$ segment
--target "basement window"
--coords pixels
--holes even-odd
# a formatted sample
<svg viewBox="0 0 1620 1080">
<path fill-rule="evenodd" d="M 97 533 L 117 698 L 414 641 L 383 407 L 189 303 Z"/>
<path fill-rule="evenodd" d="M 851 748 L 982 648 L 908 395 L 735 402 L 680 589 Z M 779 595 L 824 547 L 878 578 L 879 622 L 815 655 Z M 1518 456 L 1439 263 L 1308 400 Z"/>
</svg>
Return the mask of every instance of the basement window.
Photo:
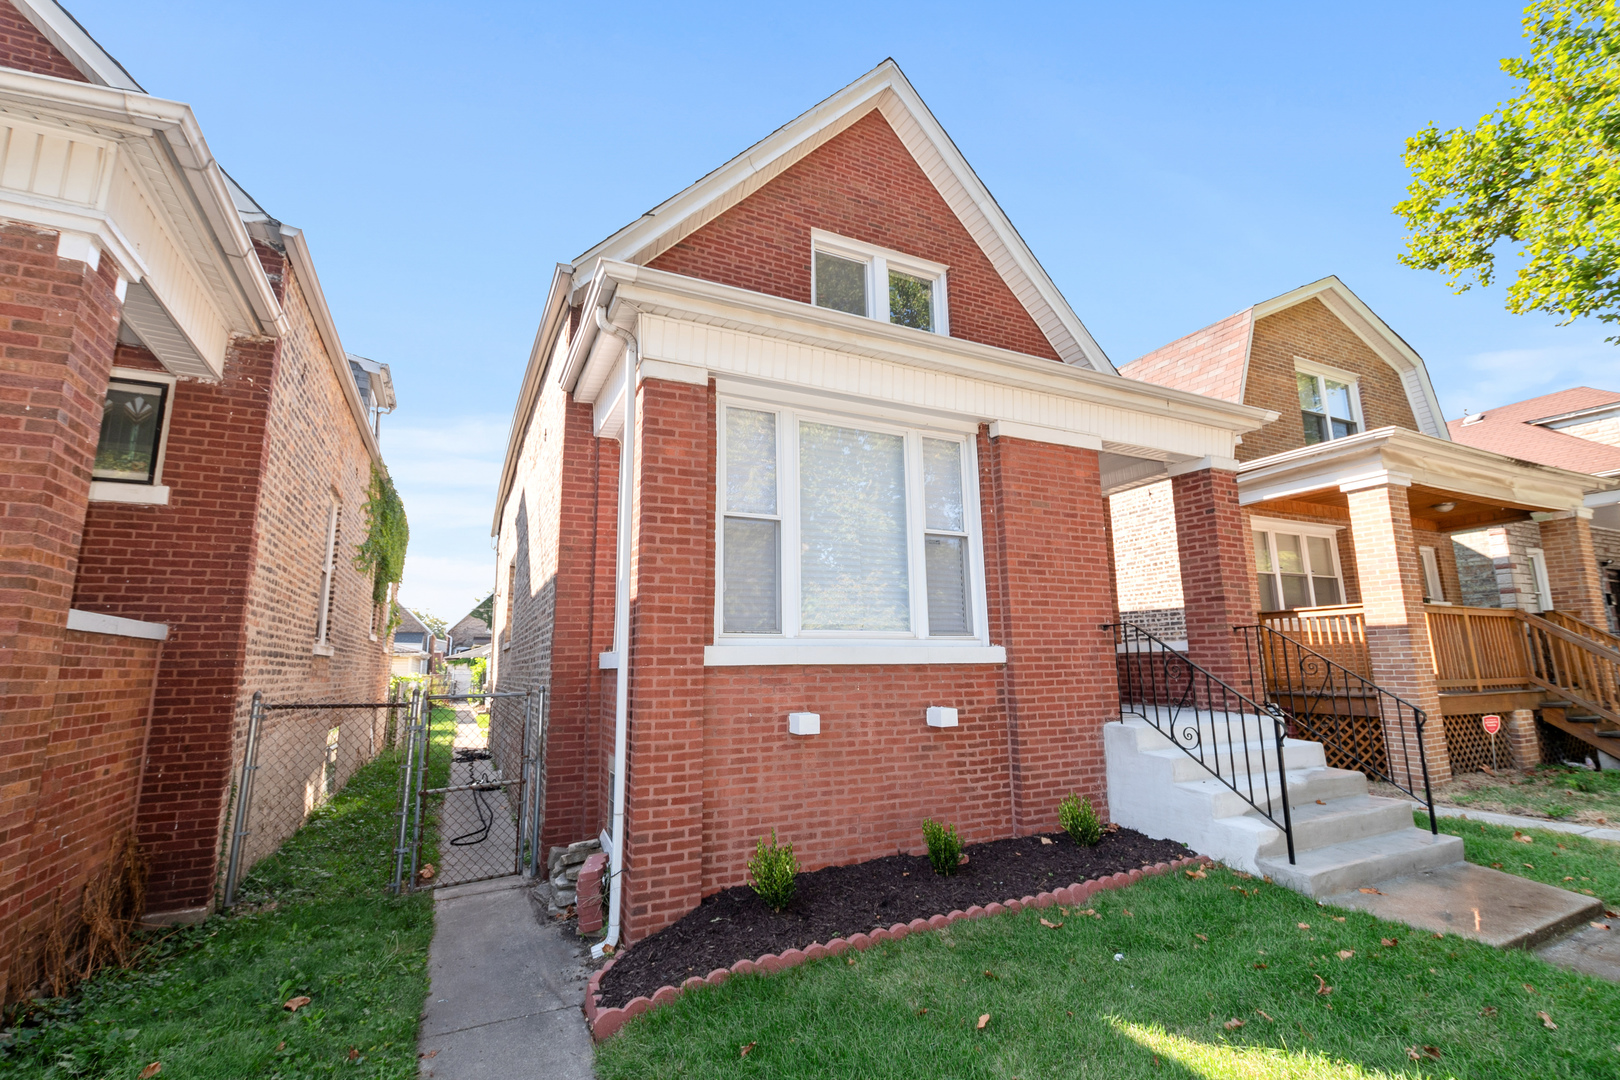
<svg viewBox="0 0 1620 1080">
<path fill-rule="evenodd" d="M 947 266 L 818 231 L 812 231 L 812 297 L 816 306 L 940 334 L 948 334 L 946 283 Z"/>
</svg>

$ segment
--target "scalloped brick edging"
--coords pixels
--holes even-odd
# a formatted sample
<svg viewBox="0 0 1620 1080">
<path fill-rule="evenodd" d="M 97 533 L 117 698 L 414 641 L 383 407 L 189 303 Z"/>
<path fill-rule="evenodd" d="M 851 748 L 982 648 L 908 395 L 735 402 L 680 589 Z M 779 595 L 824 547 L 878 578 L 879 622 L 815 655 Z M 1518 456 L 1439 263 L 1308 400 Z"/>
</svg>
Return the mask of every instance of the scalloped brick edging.
<svg viewBox="0 0 1620 1080">
<path fill-rule="evenodd" d="M 879 942 L 902 939 L 911 933 L 942 929 L 959 919 L 973 919 L 1031 908 L 1079 904 L 1092 893 L 1125 887 L 1145 877 L 1159 875 L 1193 865 L 1214 865 L 1206 856 L 1194 856 L 1116 874 L 1033 896 L 959 910 L 871 931 L 833 939 L 826 944 L 814 943 L 802 949 L 792 948 L 780 954 L 764 954 L 756 960 L 739 960 L 729 968 L 716 968 L 705 977 L 691 976 L 678 987 L 664 985 L 650 997 L 638 996 L 622 1007 L 599 1008 L 600 980 L 619 958 L 615 957 L 591 976 L 587 987 L 583 1009 L 595 1041 L 603 1041 L 618 1031 L 628 1020 L 673 1001 L 685 991 L 704 986 L 718 986 L 733 974 L 772 973 L 854 949 L 861 952 Z"/>
</svg>

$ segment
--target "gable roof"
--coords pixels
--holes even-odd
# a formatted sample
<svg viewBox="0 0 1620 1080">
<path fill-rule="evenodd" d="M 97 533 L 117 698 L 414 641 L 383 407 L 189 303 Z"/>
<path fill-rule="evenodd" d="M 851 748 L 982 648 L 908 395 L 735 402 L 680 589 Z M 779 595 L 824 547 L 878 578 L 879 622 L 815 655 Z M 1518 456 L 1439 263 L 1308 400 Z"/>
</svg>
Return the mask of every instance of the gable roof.
<svg viewBox="0 0 1620 1080">
<path fill-rule="evenodd" d="M 9 0 L 17 9 L 92 84 L 142 93 L 146 93 L 121 64 L 107 52 L 63 6 L 51 0 Z"/>
<path fill-rule="evenodd" d="M 408 633 L 422 633 L 429 636 L 434 632 L 429 628 L 408 608 L 399 605 L 398 609 L 399 621 L 395 629 L 395 635 L 402 630 Z"/>
<path fill-rule="evenodd" d="M 589 281 L 601 259 L 643 265 L 744 199 L 874 109 L 879 110 L 926 175 L 1064 361 L 1112 373 L 1112 365 L 984 185 L 893 60 L 888 60 L 574 259 L 575 282 Z"/>
<path fill-rule="evenodd" d="M 1316 298 L 1395 371 L 1400 378 L 1420 432 L 1438 438 L 1449 438 L 1440 406 L 1422 358 L 1337 277 L 1332 275 L 1255 305 L 1141 356 L 1118 369 L 1128 378 L 1241 402 L 1245 393 L 1254 325 L 1261 319 Z"/>
<path fill-rule="evenodd" d="M 1448 422 L 1448 428 L 1454 441 L 1523 460 L 1574 471 L 1603 475 L 1620 474 L 1620 447 L 1594 441 L 1541 425 L 1549 421 L 1577 419 L 1580 413 L 1602 410 L 1607 406 L 1620 407 L 1620 393 L 1582 386 L 1494 408 L 1475 416 Z"/>
</svg>

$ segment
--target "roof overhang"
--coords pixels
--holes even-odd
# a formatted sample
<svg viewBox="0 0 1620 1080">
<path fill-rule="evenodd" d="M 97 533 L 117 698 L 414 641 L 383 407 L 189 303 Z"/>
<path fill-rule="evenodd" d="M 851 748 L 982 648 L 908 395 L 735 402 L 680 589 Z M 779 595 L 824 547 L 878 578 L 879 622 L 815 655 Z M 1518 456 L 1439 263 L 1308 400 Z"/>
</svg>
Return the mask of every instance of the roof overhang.
<svg viewBox="0 0 1620 1080">
<path fill-rule="evenodd" d="M 544 380 L 550 372 L 552 358 L 569 310 L 569 296 L 572 289 L 574 267 L 560 263 L 555 266 L 540 322 L 520 388 L 509 430 L 508 445 L 499 486 L 491 535 L 498 536 L 506 501 L 514 483 L 524 436 L 530 426 Z"/>
<path fill-rule="evenodd" d="M 1380 483 L 1438 489 L 1483 502 L 1547 512 L 1570 511 L 1583 512 L 1588 496 L 1620 489 L 1620 481 L 1536 464 L 1395 427 L 1388 427 L 1243 463 L 1238 470 L 1239 502 L 1245 506 L 1336 491 L 1346 492 Z"/>
<path fill-rule="evenodd" d="M 1253 309 L 1254 322 L 1314 298 L 1325 306 L 1396 372 L 1401 380 L 1420 432 L 1440 440 L 1450 441 L 1441 407 L 1424 363 L 1414 349 L 1336 276 L 1332 275 L 1256 305 Z"/>
<path fill-rule="evenodd" d="M 285 318 L 234 204 L 226 179 L 212 155 L 189 106 L 136 92 L 11 70 L 0 70 L 0 218 L 59 233 L 59 254 L 98 266 L 103 254 L 114 258 L 126 304 L 125 322 L 172 374 L 213 379 L 222 376 L 227 346 L 233 336 L 280 336 Z"/>
<path fill-rule="evenodd" d="M 878 109 L 1065 362 L 1112 374 L 1114 366 L 1081 322 L 998 204 L 893 60 L 887 61 L 582 254 L 573 262 L 579 270 L 572 302 L 578 302 L 604 260 L 644 264 L 738 203 L 873 110 Z"/>
</svg>

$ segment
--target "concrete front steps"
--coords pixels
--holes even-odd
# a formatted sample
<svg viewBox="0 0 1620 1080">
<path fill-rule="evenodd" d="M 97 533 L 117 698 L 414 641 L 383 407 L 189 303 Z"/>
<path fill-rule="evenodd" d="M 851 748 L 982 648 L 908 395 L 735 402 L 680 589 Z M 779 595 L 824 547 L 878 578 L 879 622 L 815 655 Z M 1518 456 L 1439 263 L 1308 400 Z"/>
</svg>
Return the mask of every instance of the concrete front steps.
<svg viewBox="0 0 1620 1080">
<path fill-rule="evenodd" d="M 1282 777 L 1278 775 L 1273 721 L 1268 717 L 1219 713 L 1175 723 L 1168 708 L 1160 715 L 1177 737 L 1174 743 L 1151 723 L 1133 716 L 1104 726 L 1111 820 L 1154 837 L 1177 840 L 1232 867 L 1266 877 L 1315 898 L 1338 894 L 1388 879 L 1461 862 L 1464 848 L 1461 839 L 1415 829 L 1409 802 L 1370 796 L 1364 774 L 1328 766 L 1320 743 L 1287 738 L 1283 751 L 1296 861 L 1289 863 L 1285 834 L 1248 804 L 1243 794 L 1281 820 Z M 1218 760 L 1222 776 L 1233 781 L 1243 796 L 1235 792 L 1175 744 L 1199 748 L 1208 760 Z"/>
</svg>

